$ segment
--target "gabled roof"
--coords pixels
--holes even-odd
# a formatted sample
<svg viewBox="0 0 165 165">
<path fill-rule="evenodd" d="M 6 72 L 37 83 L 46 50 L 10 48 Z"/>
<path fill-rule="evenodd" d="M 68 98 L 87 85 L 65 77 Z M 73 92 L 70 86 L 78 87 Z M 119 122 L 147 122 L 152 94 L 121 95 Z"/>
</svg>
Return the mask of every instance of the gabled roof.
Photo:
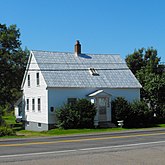
<svg viewBox="0 0 165 165">
<path fill-rule="evenodd" d="M 121 59 L 120 55 L 100 54 L 81 54 L 77 56 L 73 53 L 56 52 L 38 51 L 32 51 L 31 53 L 33 54 L 36 60 L 45 80 L 48 87 L 73 87 L 96 88 L 141 88 L 140 84 L 132 73 L 127 66 L 125 62 Z M 90 73 L 90 68 L 94 68 L 98 74 L 96 77 Z"/>
</svg>

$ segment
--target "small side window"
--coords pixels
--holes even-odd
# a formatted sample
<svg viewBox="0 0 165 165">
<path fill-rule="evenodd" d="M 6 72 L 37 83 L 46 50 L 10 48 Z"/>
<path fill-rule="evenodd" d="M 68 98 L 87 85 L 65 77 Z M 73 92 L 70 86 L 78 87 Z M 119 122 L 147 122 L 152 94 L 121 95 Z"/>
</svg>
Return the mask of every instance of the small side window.
<svg viewBox="0 0 165 165">
<path fill-rule="evenodd" d="M 50 107 L 50 112 L 54 112 L 54 107 Z"/>
<path fill-rule="evenodd" d="M 41 128 L 41 123 L 38 123 L 38 127 Z"/>
</svg>

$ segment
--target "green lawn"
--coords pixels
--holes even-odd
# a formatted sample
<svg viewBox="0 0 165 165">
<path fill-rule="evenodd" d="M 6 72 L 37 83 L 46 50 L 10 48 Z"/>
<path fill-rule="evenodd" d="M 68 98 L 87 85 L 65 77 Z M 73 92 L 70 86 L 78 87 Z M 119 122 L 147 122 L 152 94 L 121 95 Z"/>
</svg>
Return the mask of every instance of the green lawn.
<svg viewBox="0 0 165 165">
<path fill-rule="evenodd" d="M 123 128 L 113 128 L 97 129 L 70 129 L 66 130 L 62 129 L 55 128 L 57 129 L 51 129 L 53 130 L 39 132 L 33 131 L 22 130 L 17 132 L 18 135 L 22 135 L 30 137 L 39 136 L 54 136 L 67 135 L 82 134 L 98 133 L 105 132 L 111 132 L 116 131 L 127 130 Z"/>
<path fill-rule="evenodd" d="M 19 135 L 21 135 L 27 137 L 33 137 L 50 136 L 71 135 L 80 134 L 84 134 L 101 133 L 112 132 L 121 131 L 130 130 L 134 130 L 147 129 L 145 128 L 135 128 L 137 129 L 133 128 L 129 129 L 125 128 L 106 128 L 102 129 L 104 128 L 98 129 L 67 129 L 69 130 L 60 129 L 56 128 L 58 129 L 51 129 L 53 130 L 39 132 L 33 131 L 21 130 L 16 133 Z M 165 124 L 160 124 L 155 127 L 159 128 L 157 127 L 161 128 L 165 128 Z"/>
</svg>

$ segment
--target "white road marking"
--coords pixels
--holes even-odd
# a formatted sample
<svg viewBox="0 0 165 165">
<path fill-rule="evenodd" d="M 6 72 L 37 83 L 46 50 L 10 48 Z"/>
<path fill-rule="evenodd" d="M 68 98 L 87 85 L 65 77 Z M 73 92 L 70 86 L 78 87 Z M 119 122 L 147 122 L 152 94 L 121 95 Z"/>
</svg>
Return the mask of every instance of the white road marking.
<svg viewBox="0 0 165 165">
<path fill-rule="evenodd" d="M 156 141 L 158 142 L 154 142 L 140 143 L 131 144 L 121 145 L 112 146 L 100 147 L 88 148 L 82 149 L 78 149 L 84 151 L 96 150 L 107 149 L 120 148 L 129 147 L 138 146 L 145 145 L 156 144 L 165 143 L 165 141 Z"/>
<path fill-rule="evenodd" d="M 53 154 L 64 153 L 75 152 L 78 150 L 64 150 L 60 151 L 56 151 L 48 152 L 44 152 L 32 153 L 22 154 L 8 155 L 4 155 L 0 156 L 0 158 L 9 158 L 16 157 L 29 156 L 43 155 Z"/>
<path fill-rule="evenodd" d="M 99 150 L 106 149 L 121 148 L 121 149 L 125 147 L 141 146 L 142 145 L 158 144 L 165 143 L 165 141 L 158 141 L 156 142 L 152 142 L 140 143 L 130 144 L 122 145 L 110 146 L 102 147 L 86 148 L 81 149 L 69 150 L 56 151 L 48 152 L 44 152 L 32 153 L 22 154 L 8 155 L 4 155 L 0 156 L 0 158 L 10 158 L 15 157 L 30 156 L 43 155 L 54 154 L 67 153 L 71 152 L 84 151 Z"/>
</svg>

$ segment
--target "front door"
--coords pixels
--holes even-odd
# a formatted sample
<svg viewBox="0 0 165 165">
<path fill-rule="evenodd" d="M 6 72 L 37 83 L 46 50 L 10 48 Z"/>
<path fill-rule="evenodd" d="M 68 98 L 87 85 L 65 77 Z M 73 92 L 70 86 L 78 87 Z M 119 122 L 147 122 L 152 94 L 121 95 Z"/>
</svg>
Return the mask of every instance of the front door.
<svg viewBox="0 0 165 165">
<path fill-rule="evenodd" d="M 107 114 L 108 100 L 109 100 L 108 97 L 98 97 L 97 102 L 98 100 L 97 104 L 98 112 L 98 118 L 99 122 L 107 121 Z"/>
</svg>

